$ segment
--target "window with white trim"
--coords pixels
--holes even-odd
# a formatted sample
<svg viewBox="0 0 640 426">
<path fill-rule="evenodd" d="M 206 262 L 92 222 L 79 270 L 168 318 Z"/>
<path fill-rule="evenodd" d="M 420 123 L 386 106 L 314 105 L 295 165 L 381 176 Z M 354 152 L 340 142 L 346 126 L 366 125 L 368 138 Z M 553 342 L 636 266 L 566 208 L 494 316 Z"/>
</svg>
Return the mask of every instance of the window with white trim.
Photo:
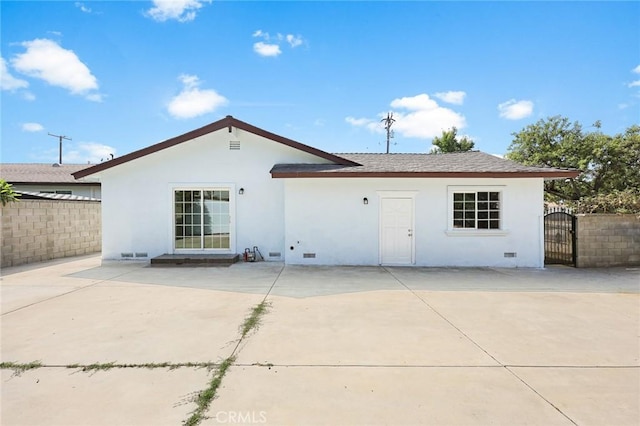
<svg viewBox="0 0 640 426">
<path fill-rule="evenodd" d="M 498 191 L 481 191 L 453 190 L 453 204 L 452 229 L 501 230 L 501 193 Z"/>
</svg>

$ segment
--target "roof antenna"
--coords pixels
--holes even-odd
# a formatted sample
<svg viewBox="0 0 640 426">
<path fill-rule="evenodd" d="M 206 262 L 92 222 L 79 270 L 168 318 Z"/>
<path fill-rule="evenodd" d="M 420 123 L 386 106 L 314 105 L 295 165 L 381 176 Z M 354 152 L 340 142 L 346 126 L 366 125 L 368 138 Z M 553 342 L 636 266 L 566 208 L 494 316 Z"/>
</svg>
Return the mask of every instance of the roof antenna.
<svg viewBox="0 0 640 426">
<path fill-rule="evenodd" d="M 386 118 L 381 119 L 380 121 L 385 123 L 384 127 L 386 131 L 386 151 L 387 155 L 389 153 L 390 139 L 394 137 L 394 133 L 391 129 L 391 127 L 396 120 L 393 117 L 393 113 L 389 111 Z"/>
<path fill-rule="evenodd" d="M 62 141 L 63 139 L 68 140 L 72 140 L 72 139 L 63 135 L 53 135 L 55 134 L 48 133 L 49 136 L 55 137 L 59 139 L 59 163 L 61 166 L 62 162 Z"/>
</svg>

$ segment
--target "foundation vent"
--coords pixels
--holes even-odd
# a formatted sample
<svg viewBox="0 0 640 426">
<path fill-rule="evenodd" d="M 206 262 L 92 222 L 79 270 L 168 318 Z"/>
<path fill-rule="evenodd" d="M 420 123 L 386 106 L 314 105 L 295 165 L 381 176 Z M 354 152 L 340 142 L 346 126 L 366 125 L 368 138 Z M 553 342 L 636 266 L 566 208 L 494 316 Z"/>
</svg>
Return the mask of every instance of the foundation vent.
<svg viewBox="0 0 640 426">
<path fill-rule="evenodd" d="M 279 252 L 269 252 L 269 257 L 274 258 L 279 258 L 281 257 L 281 253 Z"/>
<path fill-rule="evenodd" d="M 303 253 L 303 258 L 316 258 L 316 253 Z"/>
<path fill-rule="evenodd" d="M 230 141 L 229 144 L 229 149 L 232 150 L 240 150 L 240 141 Z"/>
<path fill-rule="evenodd" d="M 148 257 L 148 253 L 144 252 L 136 252 L 135 255 L 136 258 L 144 258 Z"/>
<path fill-rule="evenodd" d="M 515 258 L 517 257 L 517 253 L 515 252 L 505 252 L 504 255 L 505 258 Z"/>
<path fill-rule="evenodd" d="M 134 254 L 129 252 L 122 252 L 121 254 L 121 258 L 133 258 L 134 256 Z"/>
</svg>

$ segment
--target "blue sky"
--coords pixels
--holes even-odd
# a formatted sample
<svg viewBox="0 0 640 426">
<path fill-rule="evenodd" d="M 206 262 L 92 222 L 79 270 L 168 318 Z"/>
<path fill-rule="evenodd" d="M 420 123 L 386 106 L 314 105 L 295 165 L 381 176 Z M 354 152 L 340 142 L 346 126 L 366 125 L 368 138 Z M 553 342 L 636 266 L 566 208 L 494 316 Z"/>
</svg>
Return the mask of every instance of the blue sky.
<svg viewBox="0 0 640 426">
<path fill-rule="evenodd" d="M 330 152 L 385 152 L 385 135 L 380 119 L 391 110 L 396 118 L 392 152 L 429 152 L 432 137 L 453 126 L 476 141 L 476 149 L 495 154 L 505 154 L 515 132 L 543 118 L 560 114 L 588 126 L 601 119 L 603 132 L 615 134 L 640 121 L 640 2 L 279 2 L 213 1 L 30 1 L 10 2 L 0 2 L 2 70 L 1 114 L 2 162 L 56 162 L 58 157 L 58 141 L 47 134 L 66 135 L 63 163 L 98 162 L 113 152 L 116 157 L 189 131 L 229 115 L 281 135 Z"/>
</svg>

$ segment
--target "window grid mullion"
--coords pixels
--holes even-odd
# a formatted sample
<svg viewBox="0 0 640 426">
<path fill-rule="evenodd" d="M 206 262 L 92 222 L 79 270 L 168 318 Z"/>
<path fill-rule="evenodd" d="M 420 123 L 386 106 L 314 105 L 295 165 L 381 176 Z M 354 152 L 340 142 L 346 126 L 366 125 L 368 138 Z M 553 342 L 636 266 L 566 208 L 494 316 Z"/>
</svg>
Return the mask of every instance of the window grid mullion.
<svg viewBox="0 0 640 426">
<path fill-rule="evenodd" d="M 483 230 L 497 230 L 501 229 L 502 215 L 502 199 L 500 191 L 463 191 L 457 192 L 453 192 L 452 219 L 452 224 L 453 228 Z M 473 203 L 469 202 L 471 197 L 473 197 Z M 481 209 L 481 204 L 485 207 Z"/>
</svg>

